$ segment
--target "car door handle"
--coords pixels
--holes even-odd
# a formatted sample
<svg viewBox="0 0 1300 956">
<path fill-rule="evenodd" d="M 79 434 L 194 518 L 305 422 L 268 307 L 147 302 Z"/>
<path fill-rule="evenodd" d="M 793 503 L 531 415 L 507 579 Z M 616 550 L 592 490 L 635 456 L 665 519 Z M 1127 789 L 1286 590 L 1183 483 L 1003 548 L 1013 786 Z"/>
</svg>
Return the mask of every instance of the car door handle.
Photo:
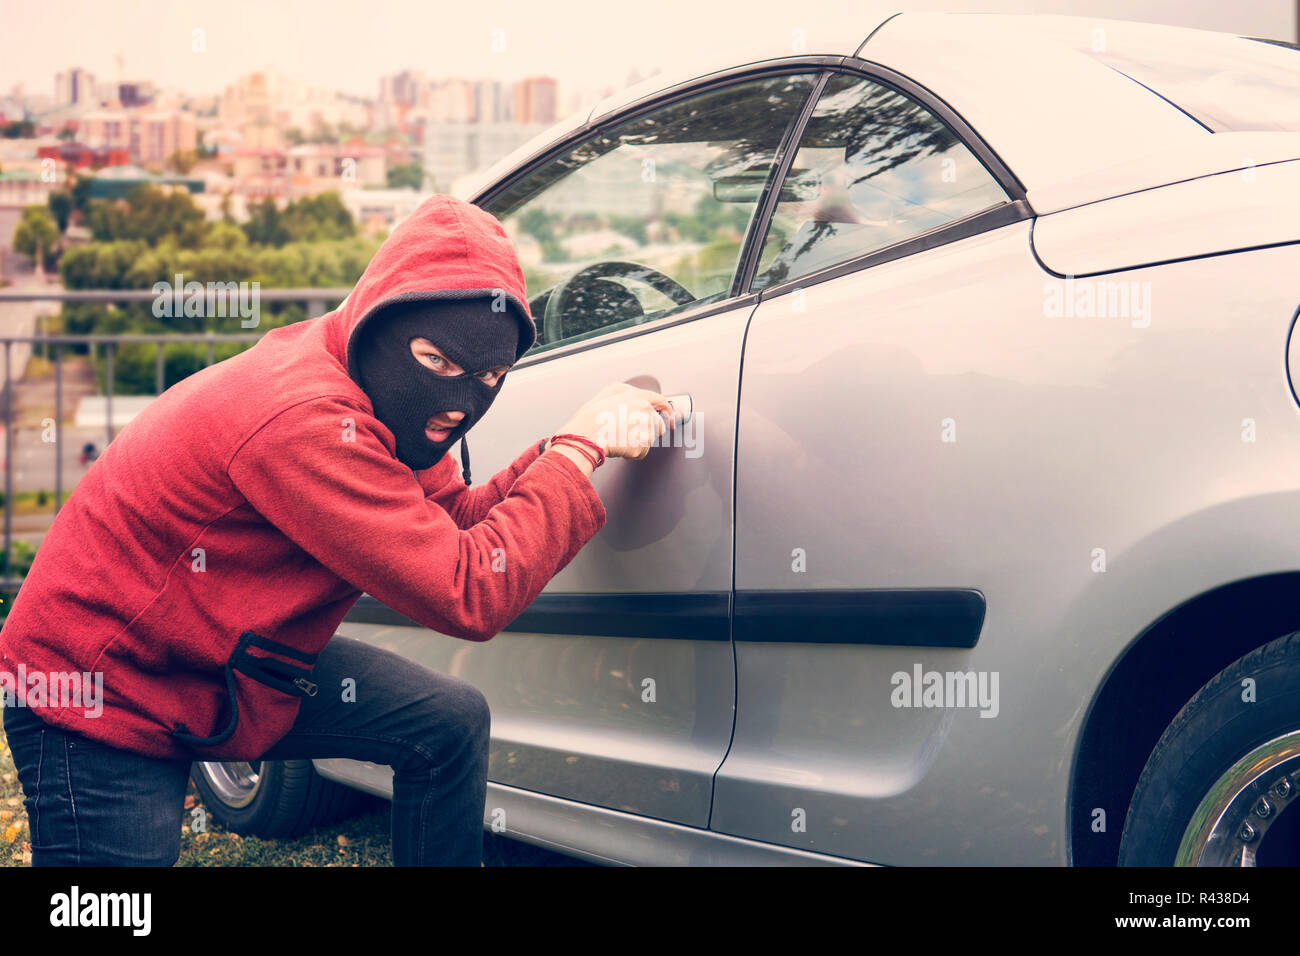
<svg viewBox="0 0 1300 956">
<path fill-rule="evenodd" d="M 664 396 L 673 407 L 674 412 L 673 417 L 677 426 L 684 425 L 693 415 L 693 400 L 691 394 L 677 394 Z"/>
</svg>

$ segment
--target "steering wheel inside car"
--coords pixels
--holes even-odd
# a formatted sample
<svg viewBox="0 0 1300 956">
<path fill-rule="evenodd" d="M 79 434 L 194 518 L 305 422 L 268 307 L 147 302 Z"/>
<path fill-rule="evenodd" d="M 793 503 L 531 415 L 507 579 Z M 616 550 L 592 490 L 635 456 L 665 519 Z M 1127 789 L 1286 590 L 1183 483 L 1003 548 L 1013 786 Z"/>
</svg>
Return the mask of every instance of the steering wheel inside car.
<svg viewBox="0 0 1300 956">
<path fill-rule="evenodd" d="M 543 322 L 545 341 L 550 344 L 563 340 L 563 316 L 567 299 L 572 291 L 594 280 L 612 277 L 632 279 L 642 282 L 661 292 L 679 305 L 685 305 L 695 301 L 697 297 L 683 286 L 667 275 L 646 265 L 625 261 L 612 260 L 592 264 L 580 270 L 554 286 L 547 297 Z"/>
</svg>

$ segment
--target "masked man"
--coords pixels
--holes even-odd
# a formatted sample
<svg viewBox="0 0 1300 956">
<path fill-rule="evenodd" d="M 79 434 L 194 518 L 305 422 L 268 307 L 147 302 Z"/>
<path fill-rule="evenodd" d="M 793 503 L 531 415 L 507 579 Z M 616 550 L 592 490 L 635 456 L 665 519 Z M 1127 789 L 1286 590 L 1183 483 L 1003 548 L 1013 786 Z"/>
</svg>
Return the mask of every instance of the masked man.
<svg viewBox="0 0 1300 956">
<path fill-rule="evenodd" d="M 392 850 L 396 865 L 481 864 L 490 713 L 483 695 L 469 684 L 334 632 L 362 591 L 435 632 L 486 642 L 524 610 L 604 523 L 606 513 L 589 477 L 605 457 L 643 458 L 664 427 L 664 396 L 621 384 L 606 388 L 549 439 L 533 444 L 483 486 L 470 488 L 465 433 L 487 413 L 512 366 L 537 338 L 520 265 L 500 222 L 477 206 L 435 195 L 390 235 L 344 304 L 328 315 L 269 331 L 254 347 L 171 386 L 109 444 L 58 513 L 0 634 L 0 667 L 17 689 L 5 711 L 5 728 L 24 789 L 35 865 L 173 864 L 179 855 L 180 821 L 191 762 L 346 757 L 393 766 Z M 71 673 L 103 676 L 99 707 L 30 692 L 35 674 L 51 681 Z M 621 407 L 653 425 L 613 445 L 597 426 Z M 447 451 L 460 441 L 464 477 Z"/>
</svg>

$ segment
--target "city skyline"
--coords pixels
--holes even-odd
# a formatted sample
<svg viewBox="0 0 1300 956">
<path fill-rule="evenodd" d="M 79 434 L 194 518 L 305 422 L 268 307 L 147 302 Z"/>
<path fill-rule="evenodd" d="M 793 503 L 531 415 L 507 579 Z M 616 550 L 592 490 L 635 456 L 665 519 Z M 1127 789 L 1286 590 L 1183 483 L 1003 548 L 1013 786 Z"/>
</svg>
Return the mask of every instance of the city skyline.
<svg viewBox="0 0 1300 956">
<path fill-rule="evenodd" d="M 243 23 L 249 8 L 240 0 L 229 0 L 217 21 L 206 18 L 215 8 L 204 0 L 159 7 L 160 0 L 140 0 L 136 14 L 158 13 L 154 31 L 139 31 L 140 18 L 118 19 L 90 38 L 100 7 L 89 19 L 70 16 L 63 32 L 38 31 L 33 44 L 7 43 L 0 65 L 0 167 L 0 207 L 42 204 L 73 177 L 92 177 L 103 196 L 123 196 L 134 184 L 152 182 L 190 191 L 207 217 L 247 220 L 253 203 L 268 199 L 284 203 L 333 191 L 368 229 L 387 228 L 407 214 L 420 191 L 452 191 L 544 130 L 634 83 L 646 94 L 677 79 L 749 60 L 852 49 L 888 14 L 868 2 L 845 14 L 841 0 L 801 14 L 799 21 L 771 14 L 772 0 L 754 0 L 746 28 L 707 29 L 715 10 L 692 11 L 694 29 L 667 43 L 662 30 L 679 22 L 661 10 L 646 21 L 645 36 L 603 35 L 577 14 L 588 0 L 566 4 L 566 16 L 537 19 L 536 9 L 495 8 L 485 18 L 405 6 L 410 34 L 433 15 L 443 27 L 425 66 L 407 66 L 404 43 L 367 44 L 376 24 L 389 36 L 395 0 L 373 0 L 378 15 L 345 32 L 345 17 L 318 5 L 295 33 L 274 20 L 299 6 L 294 0 L 272 8 L 256 31 L 232 43 L 231 28 Z M 1209 0 L 1092 0 L 1082 6 L 1087 19 L 1143 19 L 1275 39 L 1295 39 L 1295 0 L 1246 0 L 1228 11 Z M 322 41 L 321 26 L 347 39 L 355 58 L 345 64 L 325 57 L 328 74 L 322 82 L 320 57 L 302 57 Z M 996 0 L 988 6 L 1004 11 L 1082 12 L 1073 0 Z M 40 75 L 5 89 L 2 76 L 27 62 Z M 268 67 L 251 66 L 271 38 L 282 59 Z M 172 72 L 178 58 L 196 70 L 178 85 Z M 639 64 L 635 52 L 655 50 L 665 58 L 651 65 Z M 194 38 L 177 39 L 185 22 L 215 24 L 215 28 L 191 27 Z M 487 30 L 488 54 L 468 39 Z M 985 6 L 984 0 L 947 0 L 952 7 Z M 195 85 L 221 77 L 216 90 L 196 92 Z M 54 0 L 53 10 L 78 8 L 74 0 Z M 21 34 L 25 13 L 5 18 Z M 592 86 L 593 69 L 615 74 Z M 607 63 L 610 50 L 622 51 L 616 66 Z"/>
<path fill-rule="evenodd" d="M 812 50 L 846 31 L 866 33 L 882 19 L 900 10 L 938 8 L 973 11 L 1064 13 L 1168 23 L 1295 41 L 1297 6 L 1290 0 L 1245 0 L 1228 8 L 1209 0 L 997 0 L 952 0 L 939 4 L 917 0 L 830 0 L 793 10 L 775 0 L 754 0 L 742 24 L 729 9 L 693 5 L 659 6 L 645 16 L 590 0 L 568 0 L 561 10 L 509 0 L 482 11 L 437 8 L 390 0 L 328 7 L 292 0 L 273 5 L 203 0 L 139 0 L 128 16 L 118 7 L 75 0 L 52 0 L 38 5 L 11 5 L 5 15 L 8 37 L 0 63 L 0 90 L 9 93 L 20 83 L 25 95 L 56 95 L 55 74 L 75 67 L 112 82 L 147 81 L 192 97 L 217 96 L 240 75 L 274 69 L 307 86 L 330 88 L 346 95 L 376 100 L 380 78 L 414 70 L 430 76 L 512 81 L 531 76 L 551 76 L 575 95 L 622 88 L 633 73 L 643 77 L 658 69 L 672 74 L 693 62 L 760 45 L 773 48 L 799 41 Z M 345 57 L 335 52 L 345 42 Z"/>
<path fill-rule="evenodd" d="M 0 115 L 5 102 L 25 105 L 39 115 L 74 107 L 80 115 L 97 109 L 169 108 L 190 108 L 198 115 L 224 108 L 252 85 L 261 85 L 263 97 L 296 104 L 304 110 L 348 104 L 376 108 L 380 111 L 398 109 L 449 121 L 551 123 L 583 102 L 581 92 L 561 89 L 555 77 L 543 75 L 507 80 L 491 77 L 431 76 L 419 71 L 406 70 L 376 78 L 377 94 L 363 98 L 335 89 L 305 85 L 275 68 L 239 75 L 219 93 L 196 95 L 163 86 L 144 76 L 109 80 L 77 64 L 54 73 L 53 94 L 23 86 L 0 91 Z M 637 82 L 644 78 L 634 70 L 629 73 L 628 82 Z M 382 128 L 392 117 L 383 116 Z"/>
</svg>

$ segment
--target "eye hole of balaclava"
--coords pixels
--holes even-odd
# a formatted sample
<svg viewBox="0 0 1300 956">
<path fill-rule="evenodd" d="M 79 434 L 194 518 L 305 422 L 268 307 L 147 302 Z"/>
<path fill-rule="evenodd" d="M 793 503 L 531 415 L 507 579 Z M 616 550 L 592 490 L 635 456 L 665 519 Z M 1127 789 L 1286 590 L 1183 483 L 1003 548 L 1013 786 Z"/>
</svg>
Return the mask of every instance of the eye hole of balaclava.
<svg viewBox="0 0 1300 956">
<path fill-rule="evenodd" d="M 377 418 L 396 436 L 396 457 L 414 471 L 432 467 L 484 415 L 504 384 L 504 374 L 492 388 L 476 376 L 495 367 L 514 365 L 519 332 L 518 320 L 508 312 L 493 311 L 491 298 L 434 300 L 394 303 L 368 319 L 354 344 L 359 383 L 371 400 Z M 451 376 L 431 370 L 412 353 L 410 343 L 413 338 L 428 338 L 445 357 L 464 371 Z M 466 414 L 443 442 L 433 442 L 426 434 L 426 424 L 432 416 L 457 410 Z"/>
</svg>

